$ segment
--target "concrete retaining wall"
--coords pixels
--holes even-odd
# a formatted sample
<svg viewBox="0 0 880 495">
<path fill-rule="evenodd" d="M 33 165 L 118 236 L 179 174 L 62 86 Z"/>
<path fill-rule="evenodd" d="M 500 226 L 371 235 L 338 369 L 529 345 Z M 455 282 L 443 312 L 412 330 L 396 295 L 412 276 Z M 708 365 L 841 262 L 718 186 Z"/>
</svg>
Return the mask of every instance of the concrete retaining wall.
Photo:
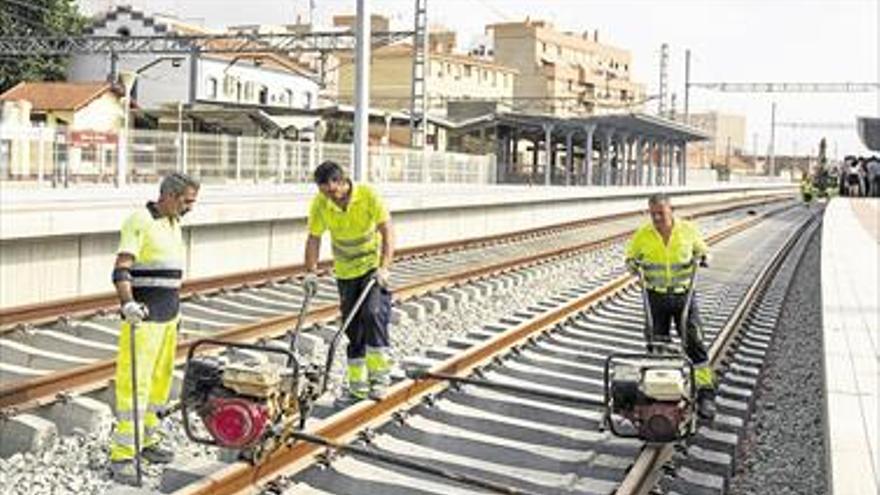
<svg viewBox="0 0 880 495">
<path fill-rule="evenodd" d="M 6 196 L 0 207 L 0 307 L 4 308 L 65 298 L 111 291 L 110 273 L 118 240 L 118 229 L 127 214 L 155 195 L 155 187 L 122 190 L 104 189 L 17 192 Z M 658 189 L 650 188 L 537 188 L 510 186 L 473 187 L 377 185 L 392 212 L 399 248 L 510 232 L 645 208 L 645 197 Z M 195 211 L 184 219 L 187 248 L 187 278 L 198 278 L 297 263 L 302 263 L 305 237 L 305 214 L 315 188 L 299 186 L 253 186 L 248 188 L 204 187 Z M 715 199 L 742 197 L 776 191 L 795 191 L 791 186 L 751 186 L 665 189 L 675 196 L 675 204 L 681 205 Z M 328 255 L 329 239 L 325 237 L 322 253 Z"/>
</svg>

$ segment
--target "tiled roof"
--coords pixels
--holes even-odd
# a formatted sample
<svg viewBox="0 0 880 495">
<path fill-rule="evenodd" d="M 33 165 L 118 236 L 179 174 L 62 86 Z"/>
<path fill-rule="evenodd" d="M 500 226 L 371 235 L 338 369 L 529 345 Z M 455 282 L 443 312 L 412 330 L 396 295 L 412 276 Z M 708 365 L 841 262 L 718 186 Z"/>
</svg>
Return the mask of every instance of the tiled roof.
<svg viewBox="0 0 880 495">
<path fill-rule="evenodd" d="M 207 41 L 200 45 L 204 48 L 211 48 L 217 50 L 227 50 L 231 52 L 205 52 L 201 54 L 201 58 L 231 61 L 235 59 L 258 59 L 263 67 L 294 73 L 308 77 L 313 76 L 312 71 L 306 66 L 291 57 L 267 49 L 266 45 L 256 41 L 245 41 L 244 37 L 240 40 L 219 39 Z M 185 36 L 195 36 L 217 34 L 229 34 L 210 30 L 191 24 L 182 21 L 172 17 L 159 14 L 149 15 L 126 5 L 122 5 L 114 8 L 94 19 L 90 26 L 86 29 L 87 34 L 93 34 L 106 26 L 109 22 L 118 20 L 123 17 L 127 16 L 134 21 L 141 22 L 144 26 L 152 28 L 159 35 L 177 34 Z M 242 47 L 248 48 L 247 52 L 242 51 Z"/>
<path fill-rule="evenodd" d="M 0 95 L 0 100 L 8 101 L 27 100 L 33 105 L 33 110 L 41 111 L 54 110 L 64 110 L 75 111 L 82 108 L 105 93 L 112 90 L 112 86 L 108 82 L 99 81 L 97 82 L 22 82 Z"/>
</svg>

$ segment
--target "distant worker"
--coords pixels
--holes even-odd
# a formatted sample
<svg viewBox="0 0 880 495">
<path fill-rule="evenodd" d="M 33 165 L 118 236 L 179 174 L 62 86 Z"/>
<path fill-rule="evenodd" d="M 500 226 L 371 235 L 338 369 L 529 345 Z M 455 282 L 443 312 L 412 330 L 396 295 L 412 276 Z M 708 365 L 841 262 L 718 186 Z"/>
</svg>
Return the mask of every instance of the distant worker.
<svg viewBox="0 0 880 495">
<path fill-rule="evenodd" d="M 803 174 L 800 185 L 800 190 L 804 203 L 808 205 L 812 202 L 814 194 L 813 179 L 807 174 Z"/>
<path fill-rule="evenodd" d="M 880 197 L 880 157 L 872 156 L 867 163 L 867 175 L 870 194 L 871 197 Z"/>
<path fill-rule="evenodd" d="M 329 229 L 343 322 L 347 318 L 362 291 L 366 288 L 370 279 L 375 278 L 376 282 L 346 331 L 349 342 L 347 349 L 347 399 L 358 400 L 370 397 L 379 398 L 390 383 L 389 336 L 389 324 L 391 308 L 391 294 L 389 290 L 389 270 L 393 260 L 394 238 L 390 214 L 377 193 L 369 186 L 352 182 L 337 163 L 326 160 L 314 170 L 314 179 L 320 191 L 311 202 L 308 218 L 308 235 L 305 252 L 305 265 L 308 272 L 304 284 L 306 290 L 313 292 L 317 289 L 316 273 L 322 234 Z"/>
<path fill-rule="evenodd" d="M 669 341 L 672 321 L 676 321 L 676 330 L 681 336 L 680 320 L 685 307 L 691 274 L 697 262 L 706 267 L 708 260 L 708 248 L 696 224 L 674 217 L 669 196 L 662 193 L 651 195 L 648 201 L 651 220 L 637 230 L 626 247 L 625 257 L 628 268 L 637 274 L 639 269 L 643 270 L 653 324 L 653 335 L 659 340 Z M 685 353 L 694 365 L 699 415 L 704 418 L 714 417 L 714 396 L 715 380 L 714 373 L 708 362 L 708 354 L 702 339 L 702 333 L 696 294 L 693 294 L 686 324 L 687 342 Z"/>
<path fill-rule="evenodd" d="M 854 157 L 845 167 L 845 181 L 844 190 L 846 196 L 857 197 L 861 195 L 863 178 L 862 180 L 862 167 L 859 159 Z"/>
<path fill-rule="evenodd" d="M 150 202 L 127 217 L 123 224 L 112 277 L 121 306 L 122 325 L 119 336 L 115 380 L 115 395 L 117 420 L 111 441 L 110 458 L 113 477 L 118 483 L 137 484 L 137 474 L 133 459 L 135 455 L 135 414 L 137 418 L 142 458 L 152 463 L 167 463 L 173 460 L 174 452 L 162 446 L 157 412 L 167 404 L 171 388 L 180 315 L 179 295 L 186 256 L 181 227 L 181 217 L 191 210 L 197 198 L 199 183 L 185 174 L 174 173 L 163 178 L 160 184 L 158 201 Z M 132 331 L 134 331 L 136 378 L 133 384 L 131 345 Z M 136 387 L 137 410 L 133 392 Z"/>
</svg>

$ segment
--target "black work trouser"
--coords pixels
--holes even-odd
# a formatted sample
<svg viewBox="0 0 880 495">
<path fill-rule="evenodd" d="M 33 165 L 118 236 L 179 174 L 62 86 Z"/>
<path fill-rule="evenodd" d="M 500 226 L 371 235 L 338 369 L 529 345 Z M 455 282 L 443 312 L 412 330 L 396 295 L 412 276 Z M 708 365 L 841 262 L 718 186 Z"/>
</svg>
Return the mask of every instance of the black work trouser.
<svg viewBox="0 0 880 495">
<path fill-rule="evenodd" d="M 649 290 L 648 295 L 653 323 L 653 336 L 659 340 L 669 340 L 672 323 L 674 320 L 678 336 L 682 335 L 680 324 L 687 297 L 686 293 L 665 293 Z M 696 365 L 704 363 L 708 360 L 708 353 L 702 341 L 702 333 L 696 294 L 691 301 L 687 321 L 687 340 L 685 352 L 689 359 Z"/>
<path fill-rule="evenodd" d="M 346 335 L 349 341 L 347 349 L 347 357 L 350 361 L 354 359 L 363 359 L 366 355 L 368 347 L 379 349 L 390 347 L 388 327 L 390 319 L 391 307 L 391 292 L 375 283 L 346 331 Z M 361 293 L 373 276 L 373 270 L 362 276 L 354 279 L 338 279 L 337 284 L 343 323 L 346 321 Z"/>
</svg>

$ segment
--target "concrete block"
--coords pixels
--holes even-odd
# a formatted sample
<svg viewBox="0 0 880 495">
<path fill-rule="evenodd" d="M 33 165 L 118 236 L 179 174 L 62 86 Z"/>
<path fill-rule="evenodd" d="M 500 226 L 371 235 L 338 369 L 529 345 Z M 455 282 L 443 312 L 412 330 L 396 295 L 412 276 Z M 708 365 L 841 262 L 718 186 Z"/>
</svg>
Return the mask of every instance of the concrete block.
<svg viewBox="0 0 880 495">
<path fill-rule="evenodd" d="M 431 368 L 440 361 L 439 360 L 430 358 L 425 356 L 408 356 L 402 360 L 400 366 L 404 371 L 415 370 L 427 370 Z"/>
<path fill-rule="evenodd" d="M 736 349 L 737 353 L 742 356 L 747 356 L 755 359 L 759 359 L 763 361 L 763 359 L 766 355 L 766 351 L 745 345 L 739 345 Z"/>
<path fill-rule="evenodd" d="M 749 376 L 744 375 L 734 372 L 728 372 L 723 375 L 723 382 L 728 382 L 733 385 L 744 388 L 750 388 L 752 389 L 757 386 L 757 379 Z"/>
<path fill-rule="evenodd" d="M 763 367 L 764 363 L 763 359 L 753 357 L 743 354 L 738 350 L 733 353 L 732 358 L 735 362 L 756 368 L 760 368 Z"/>
<path fill-rule="evenodd" d="M 425 320 L 426 316 L 426 312 L 425 307 L 420 304 L 412 302 L 407 302 L 400 305 L 400 310 L 406 314 L 408 318 L 417 322 L 421 322 Z"/>
<path fill-rule="evenodd" d="M 746 376 L 757 377 L 761 374 L 761 367 L 748 366 L 742 363 L 733 362 L 729 367 L 730 370 L 741 374 Z"/>
<path fill-rule="evenodd" d="M 31 414 L 20 414 L 0 422 L 0 457 L 7 458 L 19 452 L 39 452 L 51 447 L 58 435 L 56 424 L 42 417 Z"/>
<path fill-rule="evenodd" d="M 482 297 L 488 297 L 494 293 L 494 287 L 489 281 L 485 280 L 481 280 L 473 283 L 473 286 L 478 292 Z"/>
<path fill-rule="evenodd" d="M 464 292 L 467 297 L 467 301 L 472 301 L 481 298 L 481 290 L 476 287 L 475 284 L 470 284 L 460 288 L 460 290 Z"/>
<path fill-rule="evenodd" d="M 702 427 L 697 430 L 695 443 L 704 449 L 723 452 L 731 456 L 735 456 L 737 446 L 739 442 L 739 436 L 732 432 L 723 431 L 707 427 Z"/>
<path fill-rule="evenodd" d="M 396 325 L 401 324 L 405 322 L 409 319 L 406 312 L 401 309 L 397 307 L 392 307 L 391 312 L 391 317 L 390 319 L 392 324 Z"/>
<path fill-rule="evenodd" d="M 460 349 L 455 349 L 448 347 L 432 347 L 427 350 L 425 354 L 427 358 L 438 360 L 444 360 L 456 355 L 460 353 Z"/>
<path fill-rule="evenodd" d="M 743 419 L 739 417 L 725 414 L 717 413 L 713 419 L 712 426 L 722 431 L 725 431 L 733 433 L 737 433 L 744 427 L 745 423 Z"/>
<path fill-rule="evenodd" d="M 106 495 L 143 495 L 156 494 L 155 490 L 147 486 L 146 480 L 144 480 L 144 486 L 140 487 L 136 487 L 120 484 L 113 484 L 108 487 L 107 491 L 103 492 Z M 170 492 L 161 492 L 165 494 Z"/>
<path fill-rule="evenodd" d="M 714 401 L 718 410 L 722 410 L 730 414 L 738 416 L 743 416 L 748 415 L 749 409 L 749 405 L 747 402 L 720 395 L 716 395 Z"/>
<path fill-rule="evenodd" d="M 668 493 L 677 493 L 691 495 L 723 494 L 725 486 L 725 478 L 709 473 L 698 471 L 685 467 L 681 467 L 676 472 L 676 479 L 670 483 L 672 486 Z"/>
<path fill-rule="evenodd" d="M 482 330 L 472 330 L 465 333 L 466 337 L 473 340 L 478 341 L 483 341 L 495 337 L 498 333 L 489 331 Z"/>
<path fill-rule="evenodd" d="M 426 315 L 433 315 L 438 313 L 441 311 L 442 307 L 439 301 L 430 297 L 423 297 L 413 302 L 422 306 L 425 310 Z"/>
<path fill-rule="evenodd" d="M 162 474 L 162 479 L 159 483 L 159 493 L 172 493 L 205 477 L 210 474 L 215 473 L 230 463 L 205 459 L 193 459 L 182 462 L 177 462 L 169 465 Z M 234 452 L 227 449 L 221 449 L 230 452 Z M 233 451 L 237 454 L 238 451 Z"/>
<path fill-rule="evenodd" d="M 690 445 L 687 452 L 688 456 L 686 462 L 687 466 L 701 472 L 706 472 L 724 477 L 732 476 L 734 467 L 733 457 L 727 453 L 704 449 L 697 445 Z"/>
<path fill-rule="evenodd" d="M 461 288 L 450 288 L 445 291 L 454 299 L 455 304 L 459 304 L 466 303 L 470 300 L 469 294 Z"/>
<path fill-rule="evenodd" d="M 446 344 L 448 347 L 458 349 L 466 349 L 480 343 L 480 341 L 467 338 L 468 337 L 452 337 L 446 340 Z"/>
<path fill-rule="evenodd" d="M 441 311 L 445 311 L 451 309 L 455 304 L 455 298 L 451 294 L 443 292 L 438 292 L 430 295 L 428 297 L 437 301 L 440 306 Z"/>
<path fill-rule="evenodd" d="M 743 387 L 738 387 L 728 383 L 723 383 L 718 386 L 717 391 L 718 394 L 725 397 L 746 402 L 751 402 L 753 398 L 753 394 L 751 390 Z"/>
<path fill-rule="evenodd" d="M 111 407 L 107 404 L 86 396 L 78 396 L 62 402 L 57 402 L 39 412 L 39 415 L 54 423 L 60 435 L 70 435 L 77 431 L 89 433 L 108 431 L 113 424 L 113 413 Z"/>
</svg>

